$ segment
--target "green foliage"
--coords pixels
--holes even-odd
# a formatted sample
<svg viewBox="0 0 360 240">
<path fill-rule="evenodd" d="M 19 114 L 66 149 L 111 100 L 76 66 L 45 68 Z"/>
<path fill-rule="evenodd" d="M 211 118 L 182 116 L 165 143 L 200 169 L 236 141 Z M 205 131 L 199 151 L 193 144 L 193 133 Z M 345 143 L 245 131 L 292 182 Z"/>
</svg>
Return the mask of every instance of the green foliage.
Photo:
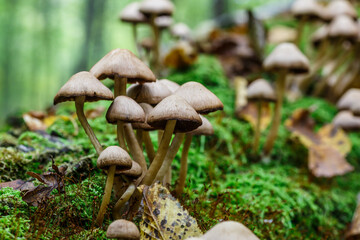
<svg viewBox="0 0 360 240">
<path fill-rule="evenodd" d="M 14 180 L 18 178 L 24 178 L 25 175 L 27 170 L 26 167 L 29 164 L 30 160 L 28 159 L 26 154 L 20 152 L 16 149 L 12 147 L 9 147 L 5 148 L 0 148 L 0 182 Z"/>
</svg>

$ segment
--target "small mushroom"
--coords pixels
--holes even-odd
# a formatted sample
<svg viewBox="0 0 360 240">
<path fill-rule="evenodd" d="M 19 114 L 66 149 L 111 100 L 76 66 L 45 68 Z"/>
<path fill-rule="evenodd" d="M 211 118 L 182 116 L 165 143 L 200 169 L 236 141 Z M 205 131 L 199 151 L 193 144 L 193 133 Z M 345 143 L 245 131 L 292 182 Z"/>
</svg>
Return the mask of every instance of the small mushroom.
<svg viewBox="0 0 360 240">
<path fill-rule="evenodd" d="M 325 10 L 325 14 L 327 22 L 328 21 L 330 21 L 336 17 L 341 15 L 345 15 L 350 17 L 354 19 L 357 19 L 357 14 L 356 10 L 349 1 L 345 0 L 332 0 L 328 5 Z"/>
<path fill-rule="evenodd" d="M 191 31 L 189 27 L 184 23 L 177 23 L 171 27 L 170 32 L 172 36 L 181 40 L 189 40 L 191 37 Z"/>
<path fill-rule="evenodd" d="M 351 113 L 353 112 L 349 111 L 343 110 L 345 111 L 340 111 L 334 118 L 332 122 L 334 125 L 335 126 L 341 128 L 345 131 L 358 131 L 360 128 L 360 117 L 356 117 Z"/>
<path fill-rule="evenodd" d="M 111 91 L 91 74 L 88 72 L 83 71 L 76 74 L 71 77 L 68 81 L 58 92 L 54 98 L 54 104 L 56 104 L 67 101 L 75 101 L 76 111 L 79 120 L 90 140 L 96 150 L 97 154 L 100 154 L 102 150 L 101 144 L 100 144 L 87 120 L 84 113 L 84 102 L 88 102 L 102 100 L 113 100 L 113 95 Z"/>
<path fill-rule="evenodd" d="M 262 79 L 258 79 L 251 83 L 248 88 L 247 92 L 247 96 L 248 100 L 255 102 L 256 102 L 257 106 L 257 122 L 255 130 L 254 142 L 253 147 L 254 152 L 256 152 L 259 146 L 259 142 L 261 131 L 260 127 L 262 114 L 262 103 L 265 102 L 275 102 L 276 100 L 276 95 L 274 90 L 272 87 L 266 80 Z"/>
<path fill-rule="evenodd" d="M 129 87 L 127 91 L 127 95 L 139 103 L 147 103 L 152 105 L 156 105 L 157 104 L 166 97 L 171 95 L 172 93 L 167 86 L 159 81 L 156 81 L 156 82 L 140 84 L 135 84 Z"/>
<path fill-rule="evenodd" d="M 115 239 L 128 240 L 139 240 L 140 238 L 140 233 L 136 225 L 132 222 L 122 219 L 114 221 L 110 224 L 107 230 L 106 235 L 107 238 Z"/>
<path fill-rule="evenodd" d="M 259 238 L 250 230 L 247 227 L 240 223 L 233 221 L 225 221 L 217 224 L 204 234 L 201 238 L 201 239 L 206 240 L 219 240 L 217 239 L 226 240 L 259 240 Z"/>
<path fill-rule="evenodd" d="M 106 182 L 105 189 L 101 205 L 96 219 L 96 223 L 99 227 L 102 225 L 105 213 L 110 200 L 114 179 L 116 169 L 122 170 L 131 169 L 132 161 L 128 153 L 123 149 L 117 146 L 111 146 L 102 151 L 97 160 L 97 167 L 104 170 L 107 170 L 108 173 Z"/>
<path fill-rule="evenodd" d="M 350 110 L 353 104 L 360 101 L 360 89 L 352 88 L 353 89 L 349 89 L 338 101 L 336 105 L 338 110 Z"/>
</svg>

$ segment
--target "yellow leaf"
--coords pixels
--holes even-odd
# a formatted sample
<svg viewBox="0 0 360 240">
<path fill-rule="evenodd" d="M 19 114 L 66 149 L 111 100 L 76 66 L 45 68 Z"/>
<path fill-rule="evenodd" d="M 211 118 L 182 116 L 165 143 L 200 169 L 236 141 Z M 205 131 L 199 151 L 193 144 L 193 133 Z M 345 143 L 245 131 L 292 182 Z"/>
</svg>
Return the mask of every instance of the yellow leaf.
<svg viewBox="0 0 360 240">
<path fill-rule="evenodd" d="M 351 142 L 344 131 L 342 129 L 338 128 L 331 124 L 330 124 L 323 126 L 318 132 L 318 134 L 323 142 L 337 149 L 342 155 L 342 156 L 346 156 L 351 150 L 352 146 Z"/>
<path fill-rule="evenodd" d="M 43 123 L 48 127 L 52 125 L 58 118 L 59 117 L 55 116 L 51 115 L 52 116 L 48 116 L 44 118 Z"/>
<path fill-rule="evenodd" d="M 191 237 L 201 236 L 202 232 L 198 227 L 196 220 L 192 217 L 189 214 L 171 194 L 168 190 L 160 184 L 156 183 L 149 187 L 145 186 L 143 190 L 144 200 L 144 211 L 140 225 L 141 239 L 153 239 L 170 240 L 168 239 L 181 240 Z"/>
</svg>

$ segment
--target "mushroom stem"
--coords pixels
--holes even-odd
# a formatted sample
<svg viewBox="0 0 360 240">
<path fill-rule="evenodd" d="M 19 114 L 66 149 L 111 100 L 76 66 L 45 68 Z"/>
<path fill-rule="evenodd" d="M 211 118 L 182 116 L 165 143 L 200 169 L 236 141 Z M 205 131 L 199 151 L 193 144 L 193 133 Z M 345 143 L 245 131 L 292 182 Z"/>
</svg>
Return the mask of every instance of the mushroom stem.
<svg viewBox="0 0 360 240">
<path fill-rule="evenodd" d="M 80 96 L 75 98 L 75 102 L 76 112 L 79 120 L 86 133 L 95 149 L 98 155 L 103 151 L 102 147 L 93 131 L 86 118 L 84 112 L 84 108 L 85 96 Z"/>
<path fill-rule="evenodd" d="M 124 135 L 124 122 L 122 121 L 117 121 L 117 137 L 119 145 L 119 146 L 125 150 L 127 149 L 125 142 Z"/>
<path fill-rule="evenodd" d="M 155 21 L 156 15 L 153 14 L 150 19 L 150 23 L 153 30 L 154 36 L 154 54 L 153 63 L 156 75 L 159 70 L 159 59 L 160 55 L 159 50 L 160 32 L 158 27 L 156 26 Z"/>
<path fill-rule="evenodd" d="M 115 99 L 117 96 L 126 95 L 126 90 L 127 78 L 123 78 L 118 76 L 119 75 L 115 75 L 114 82 L 114 93 Z"/>
<path fill-rule="evenodd" d="M 97 226 L 101 226 L 103 222 L 105 213 L 106 213 L 106 209 L 110 201 L 112 187 L 113 185 L 116 166 L 111 166 L 108 170 L 107 180 L 106 182 L 105 189 L 101 205 L 96 220 L 96 224 Z"/>
<path fill-rule="evenodd" d="M 177 184 L 175 191 L 175 195 L 179 197 L 182 194 L 185 187 L 186 179 L 188 164 L 187 159 L 188 161 L 188 154 L 191 144 L 192 139 L 192 135 L 188 134 L 186 134 L 186 136 L 182 152 L 181 159 L 181 163 L 179 176 Z"/>
<path fill-rule="evenodd" d="M 150 137 L 149 131 L 143 131 L 143 139 L 145 147 L 149 161 L 150 165 L 151 164 L 155 156 L 155 153 L 153 144 Z"/>
<path fill-rule="evenodd" d="M 124 125 L 125 135 L 126 141 L 128 144 L 129 149 L 134 161 L 138 163 L 141 166 L 142 170 L 142 175 L 137 179 L 141 179 L 137 181 L 139 181 L 143 178 L 147 170 L 147 165 L 142 151 L 139 145 L 130 123 L 125 123 Z"/>
<path fill-rule="evenodd" d="M 139 56 L 140 59 L 142 59 L 142 56 L 141 47 L 138 41 L 137 30 L 137 23 L 133 23 L 132 26 L 133 38 L 136 46 L 137 52 Z"/>
<path fill-rule="evenodd" d="M 300 46 L 302 38 L 303 32 L 306 22 L 306 18 L 304 17 L 302 17 L 298 23 L 297 28 L 297 33 L 295 41 L 295 43 L 300 49 Z"/>
<path fill-rule="evenodd" d="M 253 147 L 253 151 L 255 152 L 257 151 L 259 147 L 259 143 L 261 131 L 261 126 L 262 108 L 262 101 L 260 100 L 258 100 L 256 104 L 257 104 L 257 121 L 255 131 L 254 142 Z"/>
<path fill-rule="evenodd" d="M 277 136 L 279 127 L 281 122 L 281 111 L 283 103 L 283 99 L 285 90 L 286 71 L 283 71 L 279 73 L 279 78 L 276 82 L 277 92 L 277 99 L 275 107 L 275 112 L 273 118 L 272 125 L 272 129 L 271 127 L 270 132 L 266 141 L 264 149 L 264 159 L 268 157 L 271 152 Z"/>
<path fill-rule="evenodd" d="M 157 139 L 158 137 L 158 144 L 159 146 L 164 132 L 163 130 L 158 130 L 157 135 L 158 135 Z"/>
<path fill-rule="evenodd" d="M 136 132 L 136 137 L 139 145 L 142 151 L 143 147 L 143 136 L 142 138 L 143 134 L 143 130 L 141 129 L 137 129 Z"/>
<path fill-rule="evenodd" d="M 171 169 L 171 164 L 177 153 L 185 136 L 185 134 L 183 133 L 176 133 L 174 138 L 167 152 L 163 163 L 161 166 L 160 170 L 159 170 L 155 179 L 155 181 L 162 181 L 167 172 Z"/>
<path fill-rule="evenodd" d="M 157 174 L 164 160 L 166 154 L 169 147 L 169 143 L 170 143 L 173 132 L 175 128 L 176 122 L 176 120 L 171 120 L 167 121 L 165 129 L 157 152 L 152 163 L 149 168 L 143 180 L 142 179 L 142 184 L 149 185 L 147 186 L 151 185 Z"/>
<path fill-rule="evenodd" d="M 172 170 L 171 166 L 168 170 L 168 171 L 165 175 L 163 179 L 163 185 L 167 187 L 171 185 L 172 174 Z"/>
<path fill-rule="evenodd" d="M 118 200 L 115 205 L 113 211 L 113 215 L 114 219 L 119 219 L 121 218 L 121 214 L 120 213 L 122 208 L 125 204 L 130 198 L 133 194 L 136 188 L 136 185 L 133 183 L 131 183 L 123 194 Z"/>
</svg>

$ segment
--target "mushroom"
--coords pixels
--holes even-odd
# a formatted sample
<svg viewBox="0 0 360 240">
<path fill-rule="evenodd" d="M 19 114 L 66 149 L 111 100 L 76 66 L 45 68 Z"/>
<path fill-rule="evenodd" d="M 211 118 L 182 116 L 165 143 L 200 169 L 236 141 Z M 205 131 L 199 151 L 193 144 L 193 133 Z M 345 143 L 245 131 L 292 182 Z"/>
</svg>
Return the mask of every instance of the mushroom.
<svg viewBox="0 0 360 240">
<path fill-rule="evenodd" d="M 101 152 L 97 160 L 97 167 L 104 170 L 108 171 L 105 189 L 101 205 L 96 220 L 96 225 L 101 226 L 103 221 L 105 212 L 110 200 L 112 187 L 113 187 L 114 177 L 116 169 L 124 170 L 130 169 L 132 165 L 132 161 L 128 153 L 123 149 L 117 146 L 109 146 L 105 150 Z"/>
<path fill-rule="evenodd" d="M 247 227 L 240 223 L 233 221 L 225 221 L 217 224 L 204 234 L 201 238 L 201 239 L 206 240 L 219 240 L 217 239 L 226 240 L 259 240 L 259 238 L 250 230 Z"/>
<path fill-rule="evenodd" d="M 148 124 L 156 128 L 161 129 L 165 129 L 161 140 L 159 143 L 159 147 L 154 159 L 149 168 L 142 182 L 143 184 L 147 185 L 151 185 L 157 174 L 160 168 L 163 163 L 166 153 L 168 149 L 172 134 L 174 130 L 180 132 L 185 132 L 190 131 L 195 129 L 201 125 L 201 119 L 194 109 L 193 109 L 185 99 L 176 95 L 170 95 L 161 101 L 149 114 L 147 120 Z"/>
<path fill-rule="evenodd" d="M 122 219 L 114 221 L 110 224 L 107 230 L 106 235 L 107 238 L 115 239 L 130 240 L 139 240 L 140 238 L 140 233 L 136 225 L 132 222 Z"/>
<path fill-rule="evenodd" d="M 139 103 L 147 103 L 152 105 L 156 105 L 157 104 L 166 97 L 171 95 L 172 93 L 167 86 L 159 81 L 156 81 L 156 82 L 140 84 L 135 84 L 128 88 L 127 93 L 127 95 Z"/>
<path fill-rule="evenodd" d="M 167 79 L 162 79 L 157 81 L 161 82 L 159 83 L 165 84 L 172 93 L 173 93 L 181 86 L 175 82 L 172 81 Z"/>
<path fill-rule="evenodd" d="M 336 105 L 339 110 L 350 110 L 352 106 L 354 103 L 359 101 L 360 99 L 360 89 L 352 88 L 353 89 L 349 89 L 338 101 Z"/>
<path fill-rule="evenodd" d="M 330 2 L 326 8 L 325 11 L 326 20 L 330 21 L 336 17 L 341 15 L 345 15 L 350 17 L 354 19 L 357 19 L 357 14 L 356 10 L 349 1 L 345 0 L 334 0 Z"/>
<path fill-rule="evenodd" d="M 139 9 L 140 9 L 140 3 L 138 2 L 135 2 L 128 4 L 122 11 L 119 16 L 121 21 L 130 23 L 132 24 L 133 36 L 136 46 L 139 55 L 141 53 L 140 48 L 137 37 L 137 24 L 147 22 L 147 19 L 144 14 L 141 13 Z"/>
<path fill-rule="evenodd" d="M 140 10 L 141 12 L 150 18 L 150 22 L 154 35 L 154 55 L 153 64 L 155 65 L 155 69 L 158 70 L 159 60 L 160 55 L 159 51 L 160 33 L 159 29 L 156 25 L 155 21 L 156 17 L 161 16 L 171 16 L 174 10 L 174 6 L 172 2 L 168 0 L 143 0 L 141 3 Z"/>
<path fill-rule="evenodd" d="M 184 23 L 177 23 L 171 27 L 170 32 L 172 36 L 181 40 L 189 40 L 191 36 L 191 31 L 189 27 Z"/>
<path fill-rule="evenodd" d="M 272 149 L 277 136 L 278 131 L 281 121 L 281 111 L 285 89 L 285 82 L 287 73 L 292 73 L 296 74 L 308 72 L 309 68 L 309 63 L 308 59 L 304 56 L 294 44 L 288 43 L 282 43 L 277 46 L 273 51 L 265 60 L 263 65 L 266 70 L 276 72 L 278 76 L 276 83 L 276 89 L 277 99 L 275 107 L 275 114 L 274 112 L 272 127 L 269 134 L 265 144 L 264 151 L 264 161 L 267 161 L 268 156 Z"/>
<path fill-rule="evenodd" d="M 255 102 L 256 102 L 257 106 L 257 122 L 255 130 L 254 142 L 253 147 L 254 152 L 256 152 L 259 146 L 259 142 L 261 131 L 260 127 L 262 114 L 262 105 L 263 101 L 268 102 L 275 102 L 276 100 L 276 95 L 274 90 L 272 87 L 266 80 L 262 79 L 258 79 L 258 80 L 253 81 L 249 86 L 247 90 L 247 96 L 248 100 Z"/>
<path fill-rule="evenodd" d="M 341 128 L 346 131 L 356 131 L 360 129 L 360 117 L 355 117 L 352 113 L 351 111 L 343 110 L 344 111 L 340 111 L 334 118 L 332 122 L 334 125 L 335 126 Z"/>
<path fill-rule="evenodd" d="M 72 76 L 58 92 L 54 98 L 54 104 L 56 104 L 67 101 L 75 101 L 76 111 L 79 120 L 81 124 L 89 138 L 97 153 L 100 154 L 102 150 L 101 144 L 100 144 L 87 120 L 84 113 L 84 102 L 88 102 L 102 100 L 113 100 L 113 95 L 111 91 L 91 74 L 88 72 L 83 71 L 76 74 Z"/>
</svg>

